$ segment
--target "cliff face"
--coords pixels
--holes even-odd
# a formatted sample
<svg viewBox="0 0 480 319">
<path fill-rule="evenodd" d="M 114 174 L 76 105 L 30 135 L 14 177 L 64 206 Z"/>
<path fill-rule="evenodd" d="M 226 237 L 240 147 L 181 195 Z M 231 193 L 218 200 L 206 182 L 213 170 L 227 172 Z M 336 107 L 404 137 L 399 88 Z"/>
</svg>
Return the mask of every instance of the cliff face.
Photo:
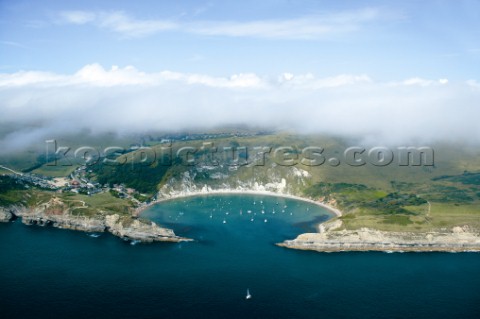
<svg viewBox="0 0 480 319">
<path fill-rule="evenodd" d="M 177 242 L 182 241 L 191 241 L 188 239 L 179 237 L 174 234 L 173 230 L 160 227 L 153 222 L 135 220 L 126 222 L 122 222 L 120 216 L 116 214 L 112 215 L 105 216 L 105 225 L 108 231 L 115 235 L 124 239 L 132 240 L 136 240 L 144 242 L 165 241 Z"/>
<path fill-rule="evenodd" d="M 105 225 L 102 219 L 96 218 L 91 218 L 80 216 L 74 216 L 69 214 L 68 211 L 64 211 L 61 215 L 49 214 L 40 208 L 28 209 L 24 208 L 17 211 L 16 215 L 22 218 L 22 223 L 28 225 L 51 226 L 58 228 L 84 231 L 89 232 L 101 232 L 105 231 Z"/>
<path fill-rule="evenodd" d="M 8 222 L 13 219 L 13 214 L 9 211 L 11 210 L 1 207 L 0 208 L 0 222 Z"/>
<path fill-rule="evenodd" d="M 471 231 L 466 227 L 454 227 L 451 232 L 439 233 L 440 232 L 420 233 L 394 232 L 386 232 L 365 228 L 353 231 L 341 230 L 327 230 L 320 233 L 309 233 L 299 235 L 296 239 L 284 241 L 278 245 L 283 247 L 306 250 L 313 250 L 323 252 L 352 251 L 459 251 L 480 251 L 480 234 Z"/>
<path fill-rule="evenodd" d="M 163 241 L 177 242 L 190 240 L 175 235 L 173 230 L 160 227 L 152 222 L 136 220 L 129 216 L 125 216 L 121 218 L 118 214 L 106 215 L 99 215 L 94 217 L 76 216 L 71 214 L 68 209 L 61 210 L 57 207 L 53 210 L 46 205 L 34 208 L 18 207 L 17 206 L 0 210 L 0 219 L 7 221 L 11 220 L 14 216 L 21 217 L 23 223 L 27 225 L 52 226 L 58 228 L 84 231 L 89 232 L 103 232 L 107 231 L 125 240 L 132 240 L 144 242 Z"/>
<path fill-rule="evenodd" d="M 171 178 L 163 185 L 158 194 L 158 199 L 176 197 L 201 193 L 207 193 L 218 190 L 226 191 L 251 192 L 267 192 L 284 195 L 302 195 L 301 191 L 310 178 L 310 174 L 306 171 L 293 167 L 283 167 L 273 166 L 257 168 L 254 172 L 252 167 L 248 167 L 239 168 L 239 170 L 251 170 L 251 175 L 239 176 L 240 173 L 236 171 L 230 171 L 221 166 L 216 167 L 194 167 Z"/>
</svg>

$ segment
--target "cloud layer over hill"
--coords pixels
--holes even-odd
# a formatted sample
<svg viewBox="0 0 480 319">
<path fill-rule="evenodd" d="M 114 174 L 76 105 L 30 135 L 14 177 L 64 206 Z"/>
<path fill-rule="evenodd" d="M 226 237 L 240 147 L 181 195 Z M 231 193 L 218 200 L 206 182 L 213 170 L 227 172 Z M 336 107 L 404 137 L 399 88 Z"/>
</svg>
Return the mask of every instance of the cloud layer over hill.
<svg viewBox="0 0 480 319">
<path fill-rule="evenodd" d="M 294 74 L 286 73 L 275 76 L 263 76 L 255 74 L 238 74 L 227 77 L 217 77 L 200 74 L 189 74 L 167 71 L 152 73 L 142 72 L 131 66 L 121 68 L 116 66 L 106 69 L 97 63 L 85 66 L 73 74 L 61 74 L 32 71 L 0 74 L 0 123 L 3 127 L 0 146 L 3 152 L 44 143 L 45 139 L 56 138 L 65 133 L 75 133 L 86 128 L 95 133 L 110 132 L 143 132 L 152 130 L 175 131 L 191 128 L 209 128 L 217 126 L 241 124 L 279 129 L 292 129 L 306 133 L 317 132 L 357 138 L 368 142 L 397 143 L 412 141 L 454 140 L 473 141 L 480 140 L 479 118 L 480 84 L 474 80 L 453 83 L 445 79 L 426 79 L 415 77 L 384 82 L 379 82 L 364 74 L 346 74 L 324 77 L 308 74 Z"/>
</svg>

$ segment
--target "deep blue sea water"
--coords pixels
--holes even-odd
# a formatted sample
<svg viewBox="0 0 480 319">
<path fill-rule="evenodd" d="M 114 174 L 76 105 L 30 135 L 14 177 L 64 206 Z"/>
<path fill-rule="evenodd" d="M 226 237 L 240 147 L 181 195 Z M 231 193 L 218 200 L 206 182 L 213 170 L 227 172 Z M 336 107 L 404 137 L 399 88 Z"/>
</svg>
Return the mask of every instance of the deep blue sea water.
<svg viewBox="0 0 480 319">
<path fill-rule="evenodd" d="M 221 195 L 183 199 L 164 202 L 146 211 L 143 216 L 173 228 L 180 235 L 195 238 L 195 242 L 178 244 L 164 243 L 132 245 L 108 234 L 93 239 L 82 232 L 25 226 L 18 222 L 0 225 L 0 318 L 476 318 L 480 318 L 480 254 L 472 253 L 324 253 L 290 250 L 273 245 L 303 232 L 314 230 L 313 225 L 330 217 L 326 211 L 309 203 L 288 199 L 247 195 Z M 245 301 L 247 287 L 254 297 Z"/>
</svg>

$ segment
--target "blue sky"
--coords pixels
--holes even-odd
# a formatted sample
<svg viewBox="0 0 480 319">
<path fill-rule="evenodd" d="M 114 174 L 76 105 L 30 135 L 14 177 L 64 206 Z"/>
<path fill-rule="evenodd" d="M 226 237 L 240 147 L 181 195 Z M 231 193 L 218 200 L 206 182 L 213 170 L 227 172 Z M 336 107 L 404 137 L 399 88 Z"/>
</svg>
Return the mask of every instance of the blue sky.
<svg viewBox="0 0 480 319">
<path fill-rule="evenodd" d="M 378 80 L 398 80 L 414 76 L 463 80 L 475 78 L 480 71 L 480 1 L 206 1 L 4 1 L 0 1 L 0 49 L 2 53 L 0 71 L 37 70 L 71 74 L 87 64 L 98 63 L 106 67 L 132 65 L 145 72 L 168 70 L 224 76 L 236 73 L 252 72 L 264 75 L 278 74 L 283 72 L 306 73 L 327 76 L 339 74 L 366 74 Z"/>
<path fill-rule="evenodd" d="M 480 139 L 480 1 L 197 1 L 0 1 L 0 151 L 25 147 L 33 143 L 43 145 L 45 138 L 52 139 L 66 132 L 73 133 L 86 128 L 94 132 L 143 132 L 151 130 L 169 131 L 237 124 L 340 135 L 374 143 L 402 143 L 408 141 L 459 140 L 478 143 Z"/>
</svg>

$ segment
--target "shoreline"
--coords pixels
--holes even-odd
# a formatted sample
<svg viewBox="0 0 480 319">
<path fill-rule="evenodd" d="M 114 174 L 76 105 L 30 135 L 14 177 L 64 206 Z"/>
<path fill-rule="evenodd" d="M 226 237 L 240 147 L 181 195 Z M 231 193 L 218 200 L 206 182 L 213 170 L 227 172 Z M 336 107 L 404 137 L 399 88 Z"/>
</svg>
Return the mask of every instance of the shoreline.
<svg viewBox="0 0 480 319">
<path fill-rule="evenodd" d="M 171 193 L 137 209 L 136 214 L 140 214 L 149 207 L 162 202 L 184 198 L 212 195 L 226 195 L 230 194 L 267 196 L 287 198 L 312 203 L 326 210 L 333 216 L 326 221 L 318 224 L 316 233 L 308 234 L 299 234 L 296 239 L 286 240 L 275 245 L 290 249 L 315 251 L 324 253 L 339 252 L 369 252 L 374 251 L 387 253 L 426 252 L 448 252 L 452 253 L 467 252 L 480 252 L 480 238 L 478 234 L 470 233 L 460 229 L 452 233 L 434 233 L 418 234 L 386 232 L 370 229 L 347 231 L 335 231 L 343 223 L 334 217 L 342 217 L 342 212 L 326 203 L 298 196 L 267 191 L 219 189 L 220 190 L 207 190 L 188 192 Z M 332 224 L 326 225 L 334 219 Z M 403 237 L 410 237 L 408 240 Z"/>
<path fill-rule="evenodd" d="M 67 209 L 62 211 L 61 214 L 52 214 L 45 205 L 34 207 L 28 207 L 17 205 L 13 205 L 6 208 L 0 206 L 0 222 L 8 223 L 12 222 L 16 219 L 20 219 L 22 224 L 29 226 L 39 226 L 44 227 L 49 226 L 54 228 L 81 231 L 87 233 L 102 233 L 107 232 L 126 241 L 137 242 L 177 242 L 192 241 L 192 239 L 178 236 L 170 229 L 159 226 L 151 221 L 142 221 L 135 219 L 131 216 L 121 216 L 117 214 L 113 214 L 102 216 L 98 215 L 89 217 L 85 216 L 75 216 Z M 127 221 L 121 217 L 128 217 Z"/>
<path fill-rule="evenodd" d="M 334 216 L 341 216 L 342 212 L 325 203 L 289 194 L 282 194 L 268 191 L 238 190 L 224 189 L 223 190 L 201 191 L 178 193 L 173 193 L 137 208 L 132 217 L 138 216 L 149 207 L 162 202 L 184 198 L 211 195 L 245 194 L 261 196 L 282 197 L 312 203 L 326 210 L 333 216 L 326 221 L 318 224 L 318 232 L 300 234 L 294 239 L 284 241 L 275 245 L 286 248 L 322 252 L 345 252 L 376 251 L 388 253 L 399 252 L 480 252 L 480 233 L 476 230 L 471 229 L 466 225 L 461 227 L 457 226 L 446 232 L 433 231 L 426 233 L 391 232 L 365 228 L 354 230 L 336 230 L 341 227 L 342 221 Z M 176 236 L 171 229 L 159 227 L 153 222 L 142 223 L 138 220 L 133 220 L 132 225 L 123 225 L 118 214 L 106 216 L 105 220 L 96 218 L 76 217 L 68 215 L 59 216 L 46 214 L 45 208 L 30 209 L 16 206 L 9 209 L 0 209 L 0 213 L 4 214 L 2 221 L 7 222 L 19 216 L 26 225 L 50 225 L 57 228 L 80 230 L 86 232 L 109 232 L 120 238 L 144 242 L 161 241 L 192 241 L 192 239 Z"/>
<path fill-rule="evenodd" d="M 308 233 L 302 234 L 291 240 L 286 240 L 277 244 L 277 246 L 294 249 L 305 250 L 309 250 L 321 252 L 343 252 L 366 251 L 380 251 L 388 253 L 401 252 L 480 252 L 480 234 L 466 226 L 462 227 L 457 226 L 452 228 L 450 232 L 437 232 L 439 231 L 424 233 L 400 232 L 391 232 L 365 228 L 354 230 L 327 230 L 322 233 Z"/>
<path fill-rule="evenodd" d="M 452 247 L 436 246 L 400 247 L 380 248 L 375 246 L 356 248 L 357 247 L 343 248 L 307 248 L 300 246 L 290 246 L 284 242 L 282 243 L 277 243 L 276 246 L 291 249 L 307 251 L 311 251 L 325 253 L 360 252 L 372 252 L 395 253 L 480 253 L 480 246 L 470 247 Z"/>
<path fill-rule="evenodd" d="M 289 194 L 271 192 L 271 191 L 236 190 L 222 189 L 217 190 L 199 191 L 184 193 L 172 194 L 166 195 L 169 197 L 164 197 L 137 208 L 134 213 L 135 216 L 139 216 L 143 211 L 159 203 L 167 201 L 172 200 L 183 198 L 200 196 L 217 195 L 226 195 L 230 194 L 235 195 L 255 195 L 277 197 L 287 198 L 311 203 L 323 208 L 332 214 L 332 218 L 339 217 L 343 215 L 341 211 L 323 202 L 317 201 L 311 199 Z M 323 223 L 319 223 L 318 226 L 322 224 Z"/>
</svg>

